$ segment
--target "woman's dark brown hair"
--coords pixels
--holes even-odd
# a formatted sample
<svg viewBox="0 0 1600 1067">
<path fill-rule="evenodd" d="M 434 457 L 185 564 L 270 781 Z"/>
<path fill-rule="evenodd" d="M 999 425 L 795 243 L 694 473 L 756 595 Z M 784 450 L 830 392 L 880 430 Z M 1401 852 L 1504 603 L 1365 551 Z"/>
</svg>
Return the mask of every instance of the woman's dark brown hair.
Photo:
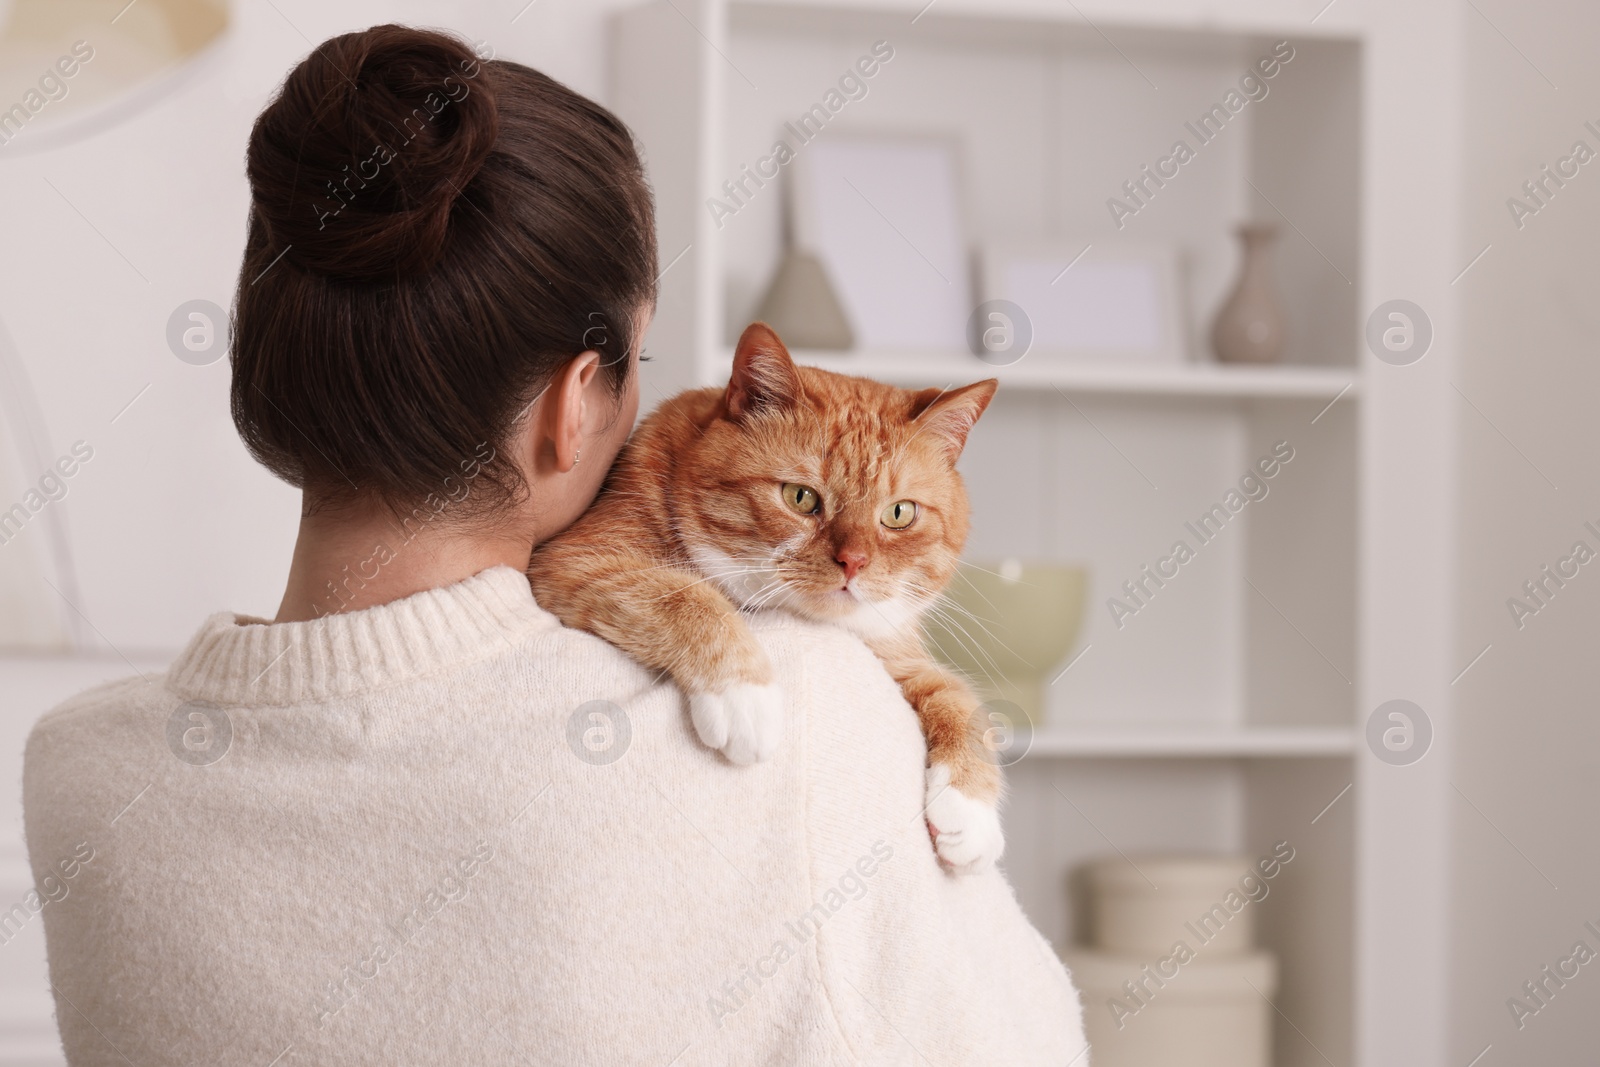
<svg viewBox="0 0 1600 1067">
<path fill-rule="evenodd" d="M 253 201 L 234 311 L 231 403 L 236 426 L 253 455 L 276 474 L 322 501 L 367 494 L 394 507 L 449 494 L 488 446 L 500 449 L 518 418 L 560 365 L 585 350 L 598 350 L 615 393 L 628 382 L 641 311 L 655 300 L 656 250 L 651 196 L 632 136 L 614 114 L 533 69 L 503 60 L 485 60 L 454 36 L 393 24 L 329 39 L 294 69 L 252 129 L 246 161 Z M 476 475 L 471 494 L 477 504 L 502 503 L 523 487 L 511 464 L 495 463 Z"/>
</svg>

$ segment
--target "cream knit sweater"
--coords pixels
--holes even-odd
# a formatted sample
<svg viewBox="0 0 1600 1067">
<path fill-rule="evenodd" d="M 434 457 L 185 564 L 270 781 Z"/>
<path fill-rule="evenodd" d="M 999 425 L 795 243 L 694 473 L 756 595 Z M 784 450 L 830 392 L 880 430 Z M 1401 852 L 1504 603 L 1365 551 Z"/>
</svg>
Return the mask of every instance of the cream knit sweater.
<svg viewBox="0 0 1600 1067">
<path fill-rule="evenodd" d="M 26 831 L 35 878 L 58 887 L 43 910 L 59 1024 L 73 1066 L 503 1065 L 1087 1064 L 1078 1000 L 1063 966 L 1024 917 L 1001 873 L 955 878 L 937 866 L 921 816 L 924 747 L 915 717 L 869 651 L 849 634 L 772 614 L 752 620 L 790 702 L 786 738 L 771 762 L 736 768 L 698 743 L 678 692 L 591 635 L 566 629 L 534 602 L 524 576 L 500 566 L 458 584 L 357 613 L 281 625 L 225 614 L 210 618 L 165 676 L 97 688 L 44 716 L 28 742 L 24 782 Z"/>
</svg>

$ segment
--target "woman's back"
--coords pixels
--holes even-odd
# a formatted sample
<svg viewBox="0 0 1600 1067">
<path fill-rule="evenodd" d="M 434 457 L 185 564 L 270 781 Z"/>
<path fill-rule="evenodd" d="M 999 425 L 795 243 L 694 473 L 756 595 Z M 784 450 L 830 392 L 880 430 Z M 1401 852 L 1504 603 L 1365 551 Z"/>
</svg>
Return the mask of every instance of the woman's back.
<svg viewBox="0 0 1600 1067">
<path fill-rule="evenodd" d="M 1077 997 L 1054 954 L 1024 919 L 1001 873 L 953 878 L 938 867 L 919 808 L 925 752 L 916 719 L 870 651 L 844 632 L 770 615 L 753 619 L 792 709 L 781 748 L 772 761 L 735 769 L 694 739 L 679 694 L 597 639 L 562 627 L 534 603 L 523 574 L 498 566 L 459 583 L 358 612 L 270 626 L 214 616 L 164 678 L 102 687 L 45 716 L 30 739 L 24 780 L 27 835 L 36 878 L 88 845 L 66 898 L 44 910 L 63 1043 L 73 1064 L 808 1063 L 1067 1064 L 1083 1052 Z"/>
</svg>

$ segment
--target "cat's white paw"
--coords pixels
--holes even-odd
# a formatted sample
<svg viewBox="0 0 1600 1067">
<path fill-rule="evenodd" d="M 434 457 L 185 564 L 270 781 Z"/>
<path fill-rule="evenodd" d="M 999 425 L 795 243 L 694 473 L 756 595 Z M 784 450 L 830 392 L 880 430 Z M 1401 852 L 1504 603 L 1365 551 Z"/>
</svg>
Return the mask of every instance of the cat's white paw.
<svg viewBox="0 0 1600 1067">
<path fill-rule="evenodd" d="M 734 764 L 747 764 L 764 760 L 774 753 L 783 735 L 784 717 L 782 692 L 777 685 L 740 683 L 718 693 L 693 693 L 689 698 L 691 718 L 699 737 L 707 746 L 720 751 Z"/>
<path fill-rule="evenodd" d="M 1003 854 L 1004 842 L 997 806 L 968 797 L 950 784 L 950 768 L 944 764 L 936 764 L 926 769 L 927 805 L 925 814 L 933 836 L 934 848 L 940 860 L 958 873 L 975 873 L 992 865 Z"/>
</svg>

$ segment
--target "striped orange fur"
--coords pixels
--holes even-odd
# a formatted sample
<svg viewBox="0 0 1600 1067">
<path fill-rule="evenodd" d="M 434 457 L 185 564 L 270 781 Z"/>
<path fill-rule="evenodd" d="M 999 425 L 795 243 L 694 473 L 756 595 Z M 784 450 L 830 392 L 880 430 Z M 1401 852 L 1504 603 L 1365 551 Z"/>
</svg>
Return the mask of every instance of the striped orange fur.
<svg viewBox="0 0 1600 1067">
<path fill-rule="evenodd" d="M 665 402 L 641 424 L 621 453 L 597 501 L 577 523 L 535 550 L 529 573 L 537 601 L 567 624 L 599 635 L 650 668 L 667 672 L 689 697 L 691 716 L 702 739 L 738 763 L 766 757 L 782 735 L 781 704 L 766 657 L 741 618 L 741 612 L 769 608 L 844 627 L 858 634 L 881 659 L 918 716 L 929 748 L 929 824 L 941 857 L 954 868 L 973 869 L 998 857 L 1001 775 L 983 742 L 978 701 L 965 681 L 934 661 L 924 649 L 918 618 L 952 579 L 969 526 L 969 504 L 956 464 L 970 430 L 997 390 L 993 378 L 952 390 L 910 390 L 794 364 L 775 332 L 757 322 L 740 337 L 729 386 L 685 392 Z"/>
</svg>

